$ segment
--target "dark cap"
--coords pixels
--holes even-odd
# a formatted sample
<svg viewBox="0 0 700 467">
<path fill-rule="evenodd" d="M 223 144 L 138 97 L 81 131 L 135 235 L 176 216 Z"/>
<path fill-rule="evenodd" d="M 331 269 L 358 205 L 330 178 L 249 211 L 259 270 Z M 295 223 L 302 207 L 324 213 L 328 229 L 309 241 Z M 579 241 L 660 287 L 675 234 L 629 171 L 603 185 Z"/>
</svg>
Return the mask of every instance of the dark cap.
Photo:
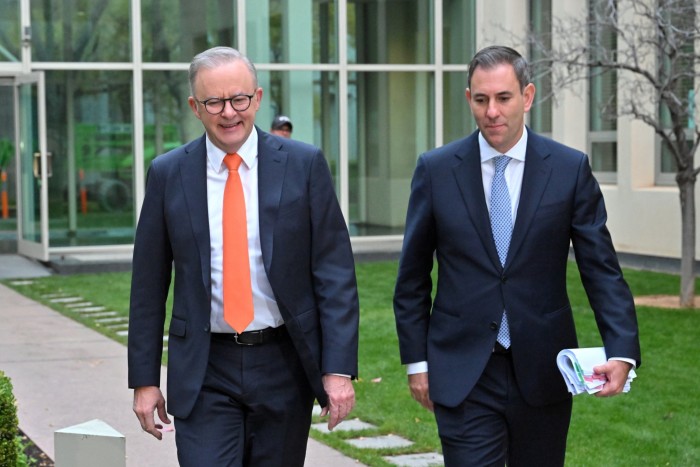
<svg viewBox="0 0 700 467">
<path fill-rule="evenodd" d="M 286 126 L 288 126 L 290 131 L 294 128 L 290 119 L 290 118 L 284 115 L 279 115 L 274 118 L 274 119 L 271 125 L 271 129 L 275 130 L 280 129 Z"/>
</svg>

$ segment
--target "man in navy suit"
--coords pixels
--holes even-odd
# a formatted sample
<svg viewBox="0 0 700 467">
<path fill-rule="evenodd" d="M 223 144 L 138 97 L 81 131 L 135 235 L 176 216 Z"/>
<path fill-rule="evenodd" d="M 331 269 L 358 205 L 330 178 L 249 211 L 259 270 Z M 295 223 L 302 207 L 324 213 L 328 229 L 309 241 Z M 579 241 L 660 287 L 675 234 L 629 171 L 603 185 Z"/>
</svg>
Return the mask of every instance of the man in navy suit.
<svg viewBox="0 0 700 467">
<path fill-rule="evenodd" d="M 254 65 L 234 48 L 216 47 L 196 55 L 190 66 L 190 107 L 205 129 L 205 135 L 155 159 L 149 169 L 145 196 L 135 238 L 128 345 L 129 387 L 134 388 L 134 410 L 144 430 L 161 440 L 162 423 L 170 423 L 167 412 L 174 416 L 179 463 L 183 466 L 303 466 L 314 398 L 318 399 L 330 430 L 343 420 L 355 404 L 351 379 L 357 375 L 357 356 L 359 311 L 353 258 L 346 225 L 339 207 L 327 162 L 318 148 L 263 132 L 253 124 L 263 96 Z M 222 282 L 222 203 L 228 172 L 223 161 L 226 154 L 237 153 L 243 161 L 239 171 L 244 194 L 254 318 L 239 334 L 224 320 Z M 160 389 L 160 371 L 167 296 L 174 268 L 174 296 L 168 343 L 168 408 Z"/>
<path fill-rule="evenodd" d="M 585 154 L 535 134 L 524 126 L 524 115 L 531 107 L 535 92 L 525 59 L 512 48 L 494 46 L 480 50 L 470 62 L 466 97 L 479 128 L 472 135 L 421 155 L 412 182 L 403 248 L 395 292 L 394 306 L 402 363 L 407 364 L 412 397 L 435 413 L 446 466 L 563 466 L 572 401 L 554 360 L 560 349 L 578 347 L 571 306 L 566 292 L 566 273 L 570 244 L 574 249 L 577 263 L 609 360 L 595 369 L 606 376 L 607 382 L 597 396 L 610 396 L 621 393 L 630 369 L 641 364 L 636 314 L 632 296 L 623 278 L 608 230 L 603 198 Z M 509 240 L 502 249 L 491 231 L 502 231 L 502 213 L 507 217 Z M 435 256 L 437 263 L 437 289 L 433 300 L 431 274 Z M 492 197 L 497 192 L 507 200 L 507 209 L 502 212 Z M 504 160 L 506 169 L 498 174 L 494 160 Z"/>
</svg>

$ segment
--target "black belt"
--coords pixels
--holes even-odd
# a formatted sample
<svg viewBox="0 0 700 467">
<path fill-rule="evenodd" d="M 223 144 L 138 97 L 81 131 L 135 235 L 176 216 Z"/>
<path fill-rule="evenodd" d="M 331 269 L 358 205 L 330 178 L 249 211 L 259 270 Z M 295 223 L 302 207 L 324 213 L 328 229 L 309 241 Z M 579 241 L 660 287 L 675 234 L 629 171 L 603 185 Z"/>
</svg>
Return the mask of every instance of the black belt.
<svg viewBox="0 0 700 467">
<path fill-rule="evenodd" d="M 493 350 L 492 353 L 498 355 L 509 355 L 512 353 L 511 352 L 510 348 L 506 348 L 502 346 L 499 342 L 495 342 Z"/>
<path fill-rule="evenodd" d="M 269 327 L 265 329 L 245 332 L 241 333 L 212 333 L 212 336 L 217 338 L 234 341 L 238 345 L 252 346 L 265 344 L 277 340 L 287 333 L 284 325 L 280 326 L 275 328 Z"/>
</svg>

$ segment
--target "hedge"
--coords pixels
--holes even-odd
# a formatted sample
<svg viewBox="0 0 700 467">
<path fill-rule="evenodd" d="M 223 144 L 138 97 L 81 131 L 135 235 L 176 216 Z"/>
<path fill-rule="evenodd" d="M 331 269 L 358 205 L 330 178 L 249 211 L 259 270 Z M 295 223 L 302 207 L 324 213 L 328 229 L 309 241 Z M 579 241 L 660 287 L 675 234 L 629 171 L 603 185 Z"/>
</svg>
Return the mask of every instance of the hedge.
<svg viewBox="0 0 700 467">
<path fill-rule="evenodd" d="M 18 445 L 17 441 L 18 429 L 18 423 L 16 403 L 13 393 L 13 388 L 10 379 L 0 370 L 0 466 L 16 466 L 18 463 Z"/>
</svg>

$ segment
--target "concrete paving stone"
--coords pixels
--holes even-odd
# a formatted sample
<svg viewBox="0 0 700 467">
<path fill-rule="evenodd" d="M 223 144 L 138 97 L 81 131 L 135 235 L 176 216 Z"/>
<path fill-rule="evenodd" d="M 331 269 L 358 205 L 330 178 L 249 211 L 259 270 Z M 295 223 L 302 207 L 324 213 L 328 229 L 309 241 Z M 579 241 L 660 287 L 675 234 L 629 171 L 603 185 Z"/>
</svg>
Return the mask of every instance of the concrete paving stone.
<svg viewBox="0 0 700 467">
<path fill-rule="evenodd" d="M 72 308 L 72 311 L 83 313 L 84 312 L 103 311 L 107 309 L 106 307 L 102 306 L 85 306 L 87 307 L 82 307 Z"/>
<path fill-rule="evenodd" d="M 315 404 L 313 407 L 312 411 L 312 415 L 315 416 L 320 416 L 322 409 L 319 405 Z"/>
<path fill-rule="evenodd" d="M 128 330 L 123 330 L 125 331 L 117 331 L 117 335 L 124 337 L 128 336 Z"/>
<path fill-rule="evenodd" d="M 57 297 L 55 298 L 51 298 L 49 301 L 53 303 L 65 303 L 76 302 L 84 300 L 84 298 L 80 297 Z"/>
<path fill-rule="evenodd" d="M 395 465 L 403 467 L 425 467 L 444 466 L 444 460 L 443 456 L 437 453 L 421 453 L 419 454 L 412 454 L 392 456 L 384 456 L 383 458 L 388 462 Z"/>
<path fill-rule="evenodd" d="M 35 282 L 31 280 L 16 280 L 14 281 L 10 281 L 10 284 L 16 286 L 22 286 L 31 285 Z"/>
<path fill-rule="evenodd" d="M 362 421 L 356 418 L 354 419 L 344 421 L 335 427 L 333 431 L 357 431 L 369 429 L 375 429 L 376 426 Z M 317 424 L 312 424 L 312 428 L 323 433 L 330 433 L 327 427 L 327 423 L 315 423 Z"/>
<path fill-rule="evenodd" d="M 124 317 L 118 316 L 116 317 L 108 317 L 93 319 L 97 323 L 105 324 L 103 323 L 115 323 L 120 322 L 118 323 L 127 322 L 128 324 L 128 319 Z"/>
<path fill-rule="evenodd" d="M 95 312 L 83 312 L 77 311 L 77 313 L 81 314 L 83 317 L 92 318 L 113 317 L 118 315 L 118 313 L 113 311 L 99 312 L 101 311 Z"/>
<path fill-rule="evenodd" d="M 413 442 L 411 441 L 396 435 L 390 434 L 391 435 L 386 435 L 371 437 L 364 437 L 345 440 L 350 444 L 356 447 L 364 449 L 374 449 L 397 448 L 412 446 Z"/>
<path fill-rule="evenodd" d="M 78 308 L 89 307 L 93 305 L 93 303 L 91 302 L 74 302 L 76 303 L 71 303 L 65 304 L 66 307 L 71 308 Z"/>
</svg>

